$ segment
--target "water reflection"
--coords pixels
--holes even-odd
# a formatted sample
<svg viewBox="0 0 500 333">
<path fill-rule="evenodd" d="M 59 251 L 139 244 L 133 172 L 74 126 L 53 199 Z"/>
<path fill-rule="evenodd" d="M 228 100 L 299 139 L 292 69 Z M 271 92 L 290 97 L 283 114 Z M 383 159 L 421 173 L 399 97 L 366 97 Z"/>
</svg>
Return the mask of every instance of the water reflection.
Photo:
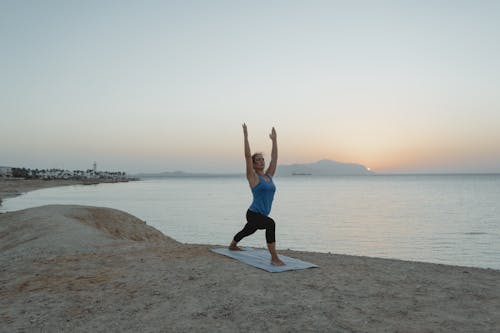
<svg viewBox="0 0 500 333">
<path fill-rule="evenodd" d="M 335 178 L 295 177 L 275 179 L 278 189 L 271 215 L 277 222 L 278 248 L 385 257 L 475 266 L 500 268 L 500 220 L 500 176 L 377 176 L 373 177 L 341 177 Z M 123 210 L 139 217 L 168 235 L 182 242 L 193 243 L 226 244 L 245 223 L 245 213 L 251 201 L 251 194 L 244 178 L 183 178 L 88 186 L 73 186 L 35 191 L 22 196 L 4 201 L 4 210 L 14 210 L 46 204 L 77 204 L 110 207 Z M 259 231 L 254 235 L 244 240 L 244 246 L 265 246 L 264 232 Z"/>
</svg>

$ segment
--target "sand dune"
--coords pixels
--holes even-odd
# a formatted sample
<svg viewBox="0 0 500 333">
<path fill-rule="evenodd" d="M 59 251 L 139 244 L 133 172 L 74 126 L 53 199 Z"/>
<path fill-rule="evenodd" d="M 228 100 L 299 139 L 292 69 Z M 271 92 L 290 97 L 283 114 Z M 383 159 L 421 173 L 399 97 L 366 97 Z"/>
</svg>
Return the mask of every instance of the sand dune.
<svg viewBox="0 0 500 333">
<path fill-rule="evenodd" d="M 76 206 L 50 205 L 0 215 L 0 331 L 85 332 L 293 332 L 497 332 L 500 325 L 500 271 L 350 256 L 287 251 L 281 253 L 319 264 L 320 268 L 271 274 L 210 252 L 209 246 L 180 244 L 127 213 L 106 208 Z"/>
</svg>

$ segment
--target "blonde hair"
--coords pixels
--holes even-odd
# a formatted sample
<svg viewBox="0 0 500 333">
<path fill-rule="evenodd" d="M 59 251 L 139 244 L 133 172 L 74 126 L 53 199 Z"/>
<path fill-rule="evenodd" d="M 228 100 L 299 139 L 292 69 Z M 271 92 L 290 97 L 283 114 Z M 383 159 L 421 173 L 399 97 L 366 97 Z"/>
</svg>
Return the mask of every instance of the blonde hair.
<svg viewBox="0 0 500 333">
<path fill-rule="evenodd" d="M 259 155 L 263 157 L 263 153 L 259 152 L 255 153 L 252 155 L 252 162 L 256 163 L 255 162 L 256 155 L 257 156 Z"/>
</svg>

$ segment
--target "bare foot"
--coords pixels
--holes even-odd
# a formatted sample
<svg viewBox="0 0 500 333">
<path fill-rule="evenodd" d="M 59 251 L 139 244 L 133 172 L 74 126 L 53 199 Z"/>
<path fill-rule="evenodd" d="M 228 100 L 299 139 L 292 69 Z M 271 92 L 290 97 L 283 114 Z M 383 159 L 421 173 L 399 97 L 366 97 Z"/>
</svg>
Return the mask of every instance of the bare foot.
<svg viewBox="0 0 500 333">
<path fill-rule="evenodd" d="M 279 259 L 273 259 L 272 261 L 271 259 L 271 264 L 275 266 L 283 266 L 286 264 Z"/>
<path fill-rule="evenodd" d="M 237 242 L 234 240 L 233 239 L 228 247 L 229 250 L 236 251 L 242 251 L 242 249 L 241 248 L 237 246 Z"/>
</svg>

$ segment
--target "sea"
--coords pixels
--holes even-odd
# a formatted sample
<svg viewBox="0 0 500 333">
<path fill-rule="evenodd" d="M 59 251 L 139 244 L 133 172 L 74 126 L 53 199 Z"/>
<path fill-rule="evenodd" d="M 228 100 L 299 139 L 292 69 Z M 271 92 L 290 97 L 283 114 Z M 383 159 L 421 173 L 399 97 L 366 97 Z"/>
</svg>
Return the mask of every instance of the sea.
<svg viewBox="0 0 500 333">
<path fill-rule="evenodd" d="M 484 268 L 500 269 L 500 175 L 453 175 L 385 175 L 363 176 L 295 176 L 274 178 L 277 189 L 271 214 L 276 223 L 277 249 L 285 249 L 388 258 Z M 14 198 L 5 199 L 0 209 L 1 213 L 50 204 L 74 204 L 115 208 L 131 213 L 179 242 L 197 244 L 227 245 L 245 223 L 245 214 L 251 202 L 251 191 L 244 176 L 209 176 L 149 179 L 122 183 L 66 186 L 33 191 Z M 265 247 L 265 232 L 261 230 L 241 241 L 241 246 Z"/>
</svg>

